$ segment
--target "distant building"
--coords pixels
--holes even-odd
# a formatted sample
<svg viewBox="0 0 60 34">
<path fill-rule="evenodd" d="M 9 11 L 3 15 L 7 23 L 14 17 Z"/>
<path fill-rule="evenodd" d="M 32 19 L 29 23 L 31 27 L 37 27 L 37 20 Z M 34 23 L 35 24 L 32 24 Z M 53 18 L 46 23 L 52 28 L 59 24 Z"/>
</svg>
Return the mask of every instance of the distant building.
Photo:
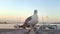
<svg viewBox="0 0 60 34">
<path fill-rule="evenodd" d="M 0 22 L 0 24 L 7 24 L 7 22 Z"/>
</svg>

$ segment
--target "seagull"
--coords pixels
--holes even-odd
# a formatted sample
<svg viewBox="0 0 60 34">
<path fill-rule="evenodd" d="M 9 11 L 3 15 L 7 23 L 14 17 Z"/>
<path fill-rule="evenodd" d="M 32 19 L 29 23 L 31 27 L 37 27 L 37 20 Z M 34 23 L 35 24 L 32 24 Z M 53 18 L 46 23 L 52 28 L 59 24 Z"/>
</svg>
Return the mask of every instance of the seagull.
<svg viewBox="0 0 60 34">
<path fill-rule="evenodd" d="M 34 10 L 34 14 L 26 19 L 24 24 L 23 25 L 24 30 L 26 27 L 31 27 L 32 28 L 38 23 L 38 19 L 37 10 Z"/>
</svg>

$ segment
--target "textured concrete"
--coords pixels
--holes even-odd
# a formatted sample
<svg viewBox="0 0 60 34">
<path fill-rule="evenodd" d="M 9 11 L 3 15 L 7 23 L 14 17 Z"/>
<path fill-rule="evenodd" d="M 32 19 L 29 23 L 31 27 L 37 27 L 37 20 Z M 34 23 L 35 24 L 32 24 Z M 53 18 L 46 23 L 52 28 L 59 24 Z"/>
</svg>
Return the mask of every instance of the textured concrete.
<svg viewBox="0 0 60 34">
<path fill-rule="evenodd" d="M 0 29 L 0 34 L 60 34 L 60 30 L 36 30 L 32 31 L 34 30 L 24 29 Z"/>
</svg>

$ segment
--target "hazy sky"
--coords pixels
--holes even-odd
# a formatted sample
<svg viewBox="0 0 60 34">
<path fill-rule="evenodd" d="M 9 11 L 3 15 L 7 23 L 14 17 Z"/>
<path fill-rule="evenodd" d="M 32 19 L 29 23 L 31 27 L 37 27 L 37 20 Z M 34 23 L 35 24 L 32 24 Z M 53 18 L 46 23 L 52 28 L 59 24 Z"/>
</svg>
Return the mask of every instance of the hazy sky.
<svg viewBox="0 0 60 34">
<path fill-rule="evenodd" d="M 41 22 L 41 18 L 43 15 L 45 20 L 46 20 L 46 16 L 48 16 L 49 20 L 52 21 L 53 19 L 53 21 L 57 20 L 55 21 L 60 21 L 60 9 L 59 11 L 60 7 L 60 0 L 0 0 L 0 20 L 12 20 L 10 21 L 15 20 L 16 22 L 16 20 L 20 21 L 24 21 L 27 17 L 33 15 L 34 8 L 35 9 L 39 10 L 38 11 L 39 19 Z"/>
</svg>

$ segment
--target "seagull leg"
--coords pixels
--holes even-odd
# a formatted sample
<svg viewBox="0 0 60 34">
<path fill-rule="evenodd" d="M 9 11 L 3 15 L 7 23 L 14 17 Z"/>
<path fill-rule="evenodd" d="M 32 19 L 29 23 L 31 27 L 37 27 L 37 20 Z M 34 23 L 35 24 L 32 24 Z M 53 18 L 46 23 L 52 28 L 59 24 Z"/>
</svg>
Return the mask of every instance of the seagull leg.
<svg viewBox="0 0 60 34">
<path fill-rule="evenodd" d="M 23 29 L 26 29 L 25 25 L 24 27 L 23 25 Z"/>
</svg>

